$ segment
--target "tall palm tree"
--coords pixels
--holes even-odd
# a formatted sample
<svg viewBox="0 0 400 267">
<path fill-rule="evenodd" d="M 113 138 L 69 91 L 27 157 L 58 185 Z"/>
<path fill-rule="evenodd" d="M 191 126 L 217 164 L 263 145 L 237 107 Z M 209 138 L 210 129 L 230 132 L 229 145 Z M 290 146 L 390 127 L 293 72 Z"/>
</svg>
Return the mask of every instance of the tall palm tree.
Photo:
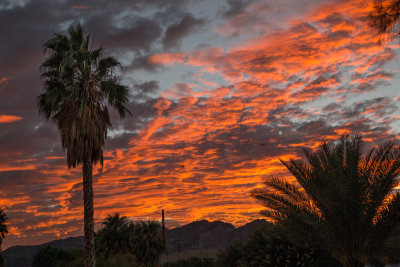
<svg viewBox="0 0 400 267">
<path fill-rule="evenodd" d="M 113 57 L 103 57 L 103 48 L 93 49 L 88 35 L 85 34 L 80 24 L 73 24 L 69 27 L 67 35 L 55 34 L 55 37 L 44 44 L 48 56 L 40 67 L 41 75 L 44 85 L 44 92 L 38 98 L 39 111 L 44 117 L 57 125 L 61 139 L 62 148 L 67 150 L 67 164 L 69 168 L 82 163 L 84 203 L 85 267 L 94 266 L 95 262 L 93 208 L 92 166 L 98 162 L 103 163 L 103 148 L 108 129 L 111 125 L 107 104 L 115 108 L 122 118 L 128 111 L 125 105 L 128 103 L 128 88 L 119 83 L 116 72 L 122 65 Z"/>
<path fill-rule="evenodd" d="M 281 161 L 296 179 L 297 183 L 292 183 L 280 178 L 269 178 L 264 180 L 265 188 L 252 191 L 252 196 L 262 202 L 267 209 L 262 212 L 265 216 L 275 221 L 286 225 L 290 233 L 308 237 L 308 242 L 321 245 L 345 266 L 362 266 L 366 263 L 379 264 L 378 258 L 383 251 L 383 245 L 400 224 L 400 193 L 395 189 L 400 172 L 400 149 L 391 142 L 376 147 L 363 154 L 364 143 L 361 137 L 357 136 L 351 138 L 344 136 L 333 144 L 322 144 L 318 151 L 305 150 L 306 162 L 299 160 Z"/>
<path fill-rule="evenodd" d="M 2 242 L 8 232 L 8 228 L 6 223 L 8 219 L 4 211 L 4 209 L 0 209 L 0 252 L 1 254 L 1 248 Z M 0 254 L 0 266 L 3 266 L 4 264 L 4 259 L 2 255 Z"/>
</svg>

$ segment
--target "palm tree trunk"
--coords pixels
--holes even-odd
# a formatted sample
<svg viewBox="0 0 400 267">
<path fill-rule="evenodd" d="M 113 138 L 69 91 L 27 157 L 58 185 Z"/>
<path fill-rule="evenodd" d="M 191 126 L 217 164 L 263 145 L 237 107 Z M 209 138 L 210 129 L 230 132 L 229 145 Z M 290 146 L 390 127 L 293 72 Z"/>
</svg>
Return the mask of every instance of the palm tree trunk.
<svg viewBox="0 0 400 267">
<path fill-rule="evenodd" d="M 84 250 L 85 254 L 84 259 L 84 267 L 95 267 L 95 253 L 94 230 L 94 224 L 93 217 L 94 213 L 93 204 L 93 197 L 92 174 L 92 164 L 90 160 L 84 160 L 82 167 L 83 175 L 83 189 L 84 197 L 83 195 L 84 205 Z"/>
</svg>

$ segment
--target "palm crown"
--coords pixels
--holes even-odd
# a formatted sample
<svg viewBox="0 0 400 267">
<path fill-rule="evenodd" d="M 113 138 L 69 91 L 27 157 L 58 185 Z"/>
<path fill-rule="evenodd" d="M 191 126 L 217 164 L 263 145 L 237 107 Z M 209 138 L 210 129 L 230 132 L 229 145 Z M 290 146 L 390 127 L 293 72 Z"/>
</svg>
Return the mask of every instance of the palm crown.
<svg viewBox="0 0 400 267">
<path fill-rule="evenodd" d="M 128 252 L 129 250 L 129 231 L 133 226 L 125 216 L 120 216 L 119 213 L 115 213 L 113 216 L 109 215 L 103 222 L 104 227 L 98 231 L 97 235 L 98 237 L 98 249 L 104 252 L 106 258 L 113 254 L 118 254 L 119 251 Z"/>
<path fill-rule="evenodd" d="M 287 162 L 281 161 L 293 175 L 298 183 L 291 183 L 281 178 L 273 178 L 265 179 L 264 183 L 267 188 L 253 191 L 252 196 L 261 201 L 267 209 L 262 213 L 269 218 L 285 224 L 292 229 L 292 233 L 309 237 L 308 241 L 322 244 L 337 258 L 346 266 L 355 266 L 359 263 L 372 262 L 382 249 L 384 243 L 400 223 L 400 195 L 395 189 L 400 171 L 400 149 L 390 142 L 382 145 L 378 148 L 372 148 L 366 155 L 362 154 L 364 144 L 361 137 L 356 136 L 352 138 L 345 136 L 335 143 L 330 145 L 323 143 L 318 151 L 305 150 L 307 162 L 299 160 L 291 160 Z"/>
<path fill-rule="evenodd" d="M 119 84 L 115 71 L 122 66 L 114 57 L 102 57 L 103 48 L 93 50 L 89 47 L 90 43 L 89 36 L 85 36 L 82 26 L 78 24 L 70 26 L 67 35 L 56 34 L 54 38 L 45 43 L 45 50 L 50 54 L 41 66 L 41 74 L 44 81 L 44 93 L 39 96 L 39 110 L 47 119 L 51 119 L 59 128 L 63 150 L 67 148 L 67 159 L 69 168 L 81 163 L 86 159 L 90 159 L 90 163 L 103 162 L 103 153 L 102 148 L 107 134 L 107 130 L 111 125 L 107 104 L 115 108 L 122 118 L 128 111 L 125 106 L 128 101 L 128 89 L 124 86 Z"/>
</svg>

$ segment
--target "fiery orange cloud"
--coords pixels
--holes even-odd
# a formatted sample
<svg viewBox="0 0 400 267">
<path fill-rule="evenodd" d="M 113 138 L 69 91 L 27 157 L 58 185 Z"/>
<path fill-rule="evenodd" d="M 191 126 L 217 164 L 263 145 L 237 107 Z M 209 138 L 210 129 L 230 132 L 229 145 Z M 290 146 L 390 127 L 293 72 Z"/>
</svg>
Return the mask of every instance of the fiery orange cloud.
<svg viewBox="0 0 400 267">
<path fill-rule="evenodd" d="M 19 116 L 7 115 L 0 115 L 0 124 L 3 123 L 9 123 L 21 120 L 23 118 Z"/>
</svg>

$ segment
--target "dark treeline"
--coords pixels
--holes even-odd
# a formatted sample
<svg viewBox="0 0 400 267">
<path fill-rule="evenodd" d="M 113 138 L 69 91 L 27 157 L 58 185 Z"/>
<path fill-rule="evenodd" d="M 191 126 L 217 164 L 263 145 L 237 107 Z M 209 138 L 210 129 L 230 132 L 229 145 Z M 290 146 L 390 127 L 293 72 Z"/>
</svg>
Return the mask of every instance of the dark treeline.
<svg viewBox="0 0 400 267">
<path fill-rule="evenodd" d="M 162 240 L 161 225 L 156 221 L 139 222 L 135 223 L 129 220 L 124 216 L 115 213 L 114 215 L 110 215 L 104 220 L 102 228 L 98 230 L 95 236 L 96 248 L 96 266 L 102 267 L 103 266 L 149 266 L 147 267 L 159 266 L 159 260 L 164 248 Z M 40 249 L 34 257 L 33 263 L 33 267 L 62 267 L 84 266 L 84 254 L 82 249 L 78 249 L 73 251 L 68 251 L 48 246 Z"/>
</svg>

